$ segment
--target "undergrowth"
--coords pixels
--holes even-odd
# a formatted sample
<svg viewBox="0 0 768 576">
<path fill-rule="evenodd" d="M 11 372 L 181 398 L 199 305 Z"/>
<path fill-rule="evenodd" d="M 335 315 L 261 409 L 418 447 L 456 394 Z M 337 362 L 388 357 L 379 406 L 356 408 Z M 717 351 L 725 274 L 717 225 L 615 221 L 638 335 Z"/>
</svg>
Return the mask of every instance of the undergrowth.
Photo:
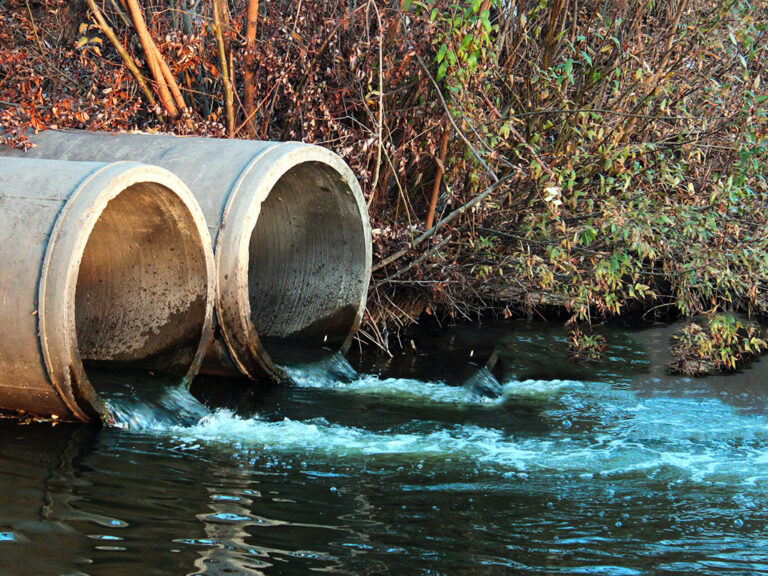
<svg viewBox="0 0 768 576">
<path fill-rule="evenodd" d="M 758 324 L 754 322 L 743 322 L 727 314 L 717 314 L 700 322 L 692 322 L 682 330 L 673 336 L 672 351 L 674 358 L 667 366 L 671 372 L 694 376 L 706 375 L 716 372 L 732 371 L 742 366 L 768 349 L 768 345 Z"/>
</svg>

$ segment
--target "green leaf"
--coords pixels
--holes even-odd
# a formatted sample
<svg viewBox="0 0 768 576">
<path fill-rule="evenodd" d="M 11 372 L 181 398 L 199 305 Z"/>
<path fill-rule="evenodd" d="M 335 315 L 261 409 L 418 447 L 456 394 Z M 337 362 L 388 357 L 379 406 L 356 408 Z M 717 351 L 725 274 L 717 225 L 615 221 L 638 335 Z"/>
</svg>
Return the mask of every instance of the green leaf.
<svg viewBox="0 0 768 576">
<path fill-rule="evenodd" d="M 438 68 L 436 76 L 436 80 L 439 81 L 444 77 L 448 67 L 448 62 L 447 60 L 443 60 L 440 64 Z"/>
<path fill-rule="evenodd" d="M 436 56 L 436 60 L 438 64 L 442 62 L 446 54 L 448 48 L 446 44 L 445 43 L 440 46 L 440 47 Z"/>
<path fill-rule="evenodd" d="M 484 10 L 481 14 L 480 19 L 481 19 L 481 23 L 486 32 L 487 33 L 491 33 L 492 27 L 489 17 L 489 13 L 490 14 L 488 10 Z"/>
</svg>

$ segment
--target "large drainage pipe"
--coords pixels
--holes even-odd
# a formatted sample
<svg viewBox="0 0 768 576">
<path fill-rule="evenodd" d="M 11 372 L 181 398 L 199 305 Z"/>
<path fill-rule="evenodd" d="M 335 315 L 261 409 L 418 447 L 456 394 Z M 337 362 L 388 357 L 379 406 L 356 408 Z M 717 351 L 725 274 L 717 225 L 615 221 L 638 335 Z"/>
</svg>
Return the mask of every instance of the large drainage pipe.
<svg viewBox="0 0 768 576">
<path fill-rule="evenodd" d="M 108 414 L 104 403 L 99 396 L 98 383 L 89 379 L 89 363 L 127 366 L 141 370 L 157 370 L 179 382 L 188 382 L 197 372 L 211 334 L 214 266 L 209 237 L 201 210 L 184 184 L 175 176 L 161 168 L 127 162 L 107 164 L 0 158 L 0 409 L 89 421 Z"/>
<path fill-rule="evenodd" d="M 4 147 L 0 154 L 75 160 L 135 160 L 160 166 L 175 173 L 188 185 L 202 207 L 214 240 L 217 282 L 216 305 L 217 329 L 201 372 L 226 375 L 243 374 L 254 379 L 266 375 L 278 380 L 285 377 L 280 369 L 279 346 L 270 346 L 271 339 L 294 340 L 313 346 L 347 349 L 363 315 L 371 267 L 370 226 L 362 193 L 352 171 L 338 156 L 323 148 L 307 144 L 243 141 L 141 134 L 119 134 L 67 131 L 46 131 L 29 137 L 34 147 L 24 154 Z"/>
</svg>

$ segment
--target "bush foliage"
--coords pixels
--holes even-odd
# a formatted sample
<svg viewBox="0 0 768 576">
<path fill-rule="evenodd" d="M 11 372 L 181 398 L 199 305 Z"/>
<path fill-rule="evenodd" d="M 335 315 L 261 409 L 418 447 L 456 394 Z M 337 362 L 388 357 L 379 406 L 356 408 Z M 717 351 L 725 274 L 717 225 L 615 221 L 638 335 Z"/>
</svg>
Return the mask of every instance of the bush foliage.
<svg viewBox="0 0 768 576">
<path fill-rule="evenodd" d="M 670 372 L 696 376 L 706 375 L 716 372 L 732 371 L 745 364 L 768 349 L 768 344 L 763 337 L 760 327 L 754 322 L 743 322 L 727 314 L 716 314 L 702 322 L 692 322 L 673 336 L 672 351 L 674 360 L 667 365 Z"/>
</svg>

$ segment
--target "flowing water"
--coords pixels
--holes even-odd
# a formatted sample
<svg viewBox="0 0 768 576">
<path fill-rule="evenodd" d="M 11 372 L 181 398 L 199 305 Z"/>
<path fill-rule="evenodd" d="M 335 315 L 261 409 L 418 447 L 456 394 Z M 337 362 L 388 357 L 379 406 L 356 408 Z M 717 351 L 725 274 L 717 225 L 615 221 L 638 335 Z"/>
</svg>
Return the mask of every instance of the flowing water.
<svg viewBox="0 0 768 576">
<path fill-rule="evenodd" d="M 347 361 L 331 353 L 286 364 L 295 385 L 249 387 L 237 382 L 206 380 L 192 386 L 202 404 L 179 388 L 144 403 L 131 399 L 137 387 L 126 388 L 110 400 L 120 413 L 111 427 L 0 422 L 0 574 L 158 574 L 538 574 L 768 574 L 768 360 L 735 375 L 692 380 L 665 375 L 669 328 L 637 332 L 605 331 L 610 343 L 605 363 L 584 366 L 567 362 L 565 334 L 548 326 L 513 322 L 461 329 L 417 343 L 420 353 L 390 361 Z M 500 358 L 491 371 L 484 364 L 488 349 Z"/>
</svg>

